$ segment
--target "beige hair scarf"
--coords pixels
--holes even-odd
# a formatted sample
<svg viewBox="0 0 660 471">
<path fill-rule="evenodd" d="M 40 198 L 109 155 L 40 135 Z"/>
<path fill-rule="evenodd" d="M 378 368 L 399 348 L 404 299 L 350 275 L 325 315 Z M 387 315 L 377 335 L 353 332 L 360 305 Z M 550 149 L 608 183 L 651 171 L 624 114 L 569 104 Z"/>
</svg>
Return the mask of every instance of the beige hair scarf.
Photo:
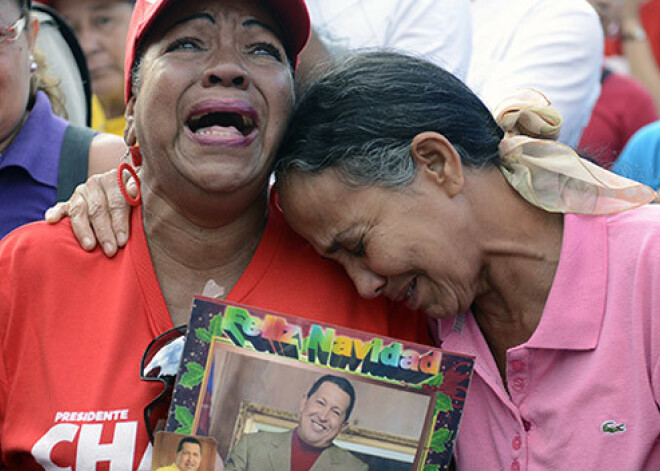
<svg viewBox="0 0 660 471">
<path fill-rule="evenodd" d="M 504 101 L 494 111 L 495 120 L 506 133 L 499 146 L 501 161 L 501 170 L 510 184 L 530 203 L 551 212 L 598 214 L 606 214 L 619 212 L 649 203 L 655 199 L 656 193 L 650 188 L 640 183 L 617 175 L 579 157 L 572 148 L 555 141 L 561 128 L 561 116 L 550 104 L 547 98 L 537 91 L 526 89 Z"/>
</svg>

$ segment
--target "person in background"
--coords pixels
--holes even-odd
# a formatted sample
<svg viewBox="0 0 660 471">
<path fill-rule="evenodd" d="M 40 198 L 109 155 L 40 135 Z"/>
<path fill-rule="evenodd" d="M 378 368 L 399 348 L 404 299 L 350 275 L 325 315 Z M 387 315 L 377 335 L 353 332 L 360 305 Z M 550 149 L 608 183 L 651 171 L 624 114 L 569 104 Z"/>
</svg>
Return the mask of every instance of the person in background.
<svg viewBox="0 0 660 471">
<path fill-rule="evenodd" d="M 130 241 L 110 259 L 99 249 L 89 253 L 80 249 L 67 222 L 54 226 L 38 223 L 16 230 L 0 242 L 0 447 L 0 468 L 8 471 L 71 468 L 150 469 L 152 452 L 143 409 L 163 391 L 160 382 L 141 381 L 138 373 L 143 351 L 153 338 L 188 322 L 193 298 L 210 286 L 227 300 L 401 339 L 429 343 L 426 318 L 382 299 L 361 300 L 339 266 L 321 258 L 287 226 L 268 188 L 272 165 L 294 103 L 293 76 L 297 57 L 309 37 L 310 23 L 303 0 L 137 0 L 133 11 L 125 56 L 126 144 L 130 146 L 133 163 L 142 167 L 138 196 L 131 198 L 121 178 L 115 184 L 132 204 Z M 131 165 L 121 163 L 119 176 L 136 172 Z M 90 424 L 85 418 L 100 415 L 103 419 Z M 6 20 L 16 21 L 19 11 Z"/>
<path fill-rule="evenodd" d="M 598 16 L 586 0 L 473 0 L 471 4 L 472 10 L 472 53 L 466 83 L 492 111 L 505 98 L 521 88 L 533 88 L 545 94 L 564 118 L 559 141 L 576 148 L 583 130 L 590 118 L 592 109 L 599 96 L 603 53 L 603 35 Z"/>
<path fill-rule="evenodd" d="M 307 0 L 314 32 L 307 47 L 302 53 L 300 71 L 304 76 L 317 64 L 318 58 L 311 60 L 308 55 L 318 41 L 326 48 L 330 57 L 338 57 L 350 51 L 372 48 L 383 48 L 405 52 L 423 57 L 440 65 L 464 79 L 467 73 L 471 54 L 472 32 L 469 0 Z"/>
<path fill-rule="evenodd" d="M 613 70 L 630 75 L 642 83 L 653 97 L 656 109 L 660 109 L 660 0 L 596 0 L 592 3 L 602 16 L 606 16 L 608 20 L 605 54 L 606 64 Z"/>
<path fill-rule="evenodd" d="M 580 150 L 606 168 L 610 168 L 631 136 L 640 128 L 658 119 L 658 113 L 652 96 L 640 82 L 626 74 L 618 72 L 609 67 L 606 62 L 603 67 L 601 78 L 601 92 L 594 108 L 589 122 L 583 133 L 578 146 Z M 621 0 L 589 0 L 599 14 L 605 36 L 612 23 L 619 20 L 612 17 L 615 13 L 615 3 Z"/>
<path fill-rule="evenodd" d="M 632 136 L 617 159 L 612 166 L 612 171 L 618 174 L 638 181 L 658 190 L 660 189 L 660 121 L 657 121 L 642 128 Z"/>
<path fill-rule="evenodd" d="M 35 48 L 39 22 L 30 15 L 31 0 L 0 0 L 0 238 L 21 225 L 42 219 L 45 211 L 57 201 L 66 200 L 77 184 L 85 181 L 88 176 L 116 167 L 126 150 L 122 140 L 113 136 L 95 134 L 70 124 L 60 116 L 67 117 L 56 80 L 48 76 L 45 59 Z"/>
<path fill-rule="evenodd" d="M 125 125 L 124 115 L 125 105 L 123 92 L 124 56 L 126 37 L 134 2 L 130 0 L 46 0 L 44 3 L 54 7 L 70 25 L 74 31 L 85 54 L 90 74 L 93 94 L 92 107 L 92 128 L 105 132 L 123 136 Z"/>
<path fill-rule="evenodd" d="M 455 77 L 430 63 L 396 53 L 368 53 L 347 60 L 316 81 L 297 104 L 276 161 L 277 191 L 286 220 L 322 255 L 343 265 L 363 298 L 385 296 L 438 318 L 437 338 L 441 347 L 477 357 L 454 452 L 458 470 L 523 469 L 626 469 L 648 471 L 660 469 L 660 291 L 660 207 L 646 204 L 656 196 L 652 189 L 616 175 L 578 157 L 571 148 L 551 140 L 559 134 L 560 117 L 541 94 L 527 89 L 495 108 L 495 120 L 483 103 Z"/>
</svg>

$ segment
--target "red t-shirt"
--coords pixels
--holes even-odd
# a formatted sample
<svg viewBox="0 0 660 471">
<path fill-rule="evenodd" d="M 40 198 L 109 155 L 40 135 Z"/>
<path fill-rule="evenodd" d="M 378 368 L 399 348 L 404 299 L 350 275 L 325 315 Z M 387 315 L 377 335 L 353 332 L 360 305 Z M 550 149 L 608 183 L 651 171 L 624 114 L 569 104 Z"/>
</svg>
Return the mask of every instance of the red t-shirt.
<svg viewBox="0 0 660 471">
<path fill-rule="evenodd" d="M 10 470 L 65 469 L 69 470 L 150 469 L 151 451 L 143 421 L 143 407 L 161 391 L 161 385 L 139 380 L 139 362 L 148 341 L 173 326 L 152 265 L 142 223 L 142 210 L 133 210 L 131 239 L 126 248 L 110 260 L 98 249 L 91 253 L 81 251 L 67 221 L 52 227 L 38 222 L 21 228 L 0 241 L 0 468 Z M 427 341 L 425 320 L 422 315 L 395 314 L 386 300 L 361 300 L 339 265 L 316 256 L 311 247 L 289 229 L 279 211 L 271 204 L 267 226 L 260 244 L 251 262 L 226 299 L 233 301 L 404 339 Z"/>
<path fill-rule="evenodd" d="M 589 122 L 583 132 L 578 148 L 596 160 L 606 168 L 610 168 L 632 135 L 642 127 L 658 119 L 658 114 L 652 97 L 648 91 L 634 78 L 613 72 L 608 72 L 602 83 L 601 95 L 595 105 Z"/>
</svg>

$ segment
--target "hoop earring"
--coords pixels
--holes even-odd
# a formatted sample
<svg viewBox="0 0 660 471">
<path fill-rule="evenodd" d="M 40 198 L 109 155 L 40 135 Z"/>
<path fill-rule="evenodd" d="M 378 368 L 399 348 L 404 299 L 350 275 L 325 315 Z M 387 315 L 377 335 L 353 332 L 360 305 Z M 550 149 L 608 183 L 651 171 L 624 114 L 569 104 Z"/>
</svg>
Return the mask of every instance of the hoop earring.
<svg viewBox="0 0 660 471">
<path fill-rule="evenodd" d="M 126 151 L 118 168 L 117 173 L 117 184 L 122 195 L 128 204 L 134 207 L 138 206 L 141 202 L 141 181 L 135 169 L 128 161 L 129 154 L 131 155 L 133 162 L 138 166 L 140 166 L 142 162 L 142 158 L 138 146 L 132 146 Z M 135 181 L 137 189 L 137 194 L 135 198 L 131 197 L 127 192 L 123 178 L 124 171 L 127 171 L 132 176 Z"/>
</svg>

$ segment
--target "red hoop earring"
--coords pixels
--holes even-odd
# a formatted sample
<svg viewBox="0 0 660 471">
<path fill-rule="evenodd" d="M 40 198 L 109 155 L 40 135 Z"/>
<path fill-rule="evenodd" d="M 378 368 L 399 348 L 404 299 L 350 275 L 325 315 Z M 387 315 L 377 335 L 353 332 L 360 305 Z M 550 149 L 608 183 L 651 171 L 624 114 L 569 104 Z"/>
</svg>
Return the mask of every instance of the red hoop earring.
<svg viewBox="0 0 660 471">
<path fill-rule="evenodd" d="M 117 183 L 122 195 L 128 204 L 134 207 L 139 205 L 141 201 L 141 182 L 134 167 L 129 162 L 121 162 L 117 171 Z M 137 187 L 137 194 L 135 198 L 131 197 L 127 192 L 123 178 L 123 172 L 126 171 L 133 177 Z M 134 163 L 141 162 L 141 155 L 137 146 L 130 147 L 130 152 Z"/>
</svg>

